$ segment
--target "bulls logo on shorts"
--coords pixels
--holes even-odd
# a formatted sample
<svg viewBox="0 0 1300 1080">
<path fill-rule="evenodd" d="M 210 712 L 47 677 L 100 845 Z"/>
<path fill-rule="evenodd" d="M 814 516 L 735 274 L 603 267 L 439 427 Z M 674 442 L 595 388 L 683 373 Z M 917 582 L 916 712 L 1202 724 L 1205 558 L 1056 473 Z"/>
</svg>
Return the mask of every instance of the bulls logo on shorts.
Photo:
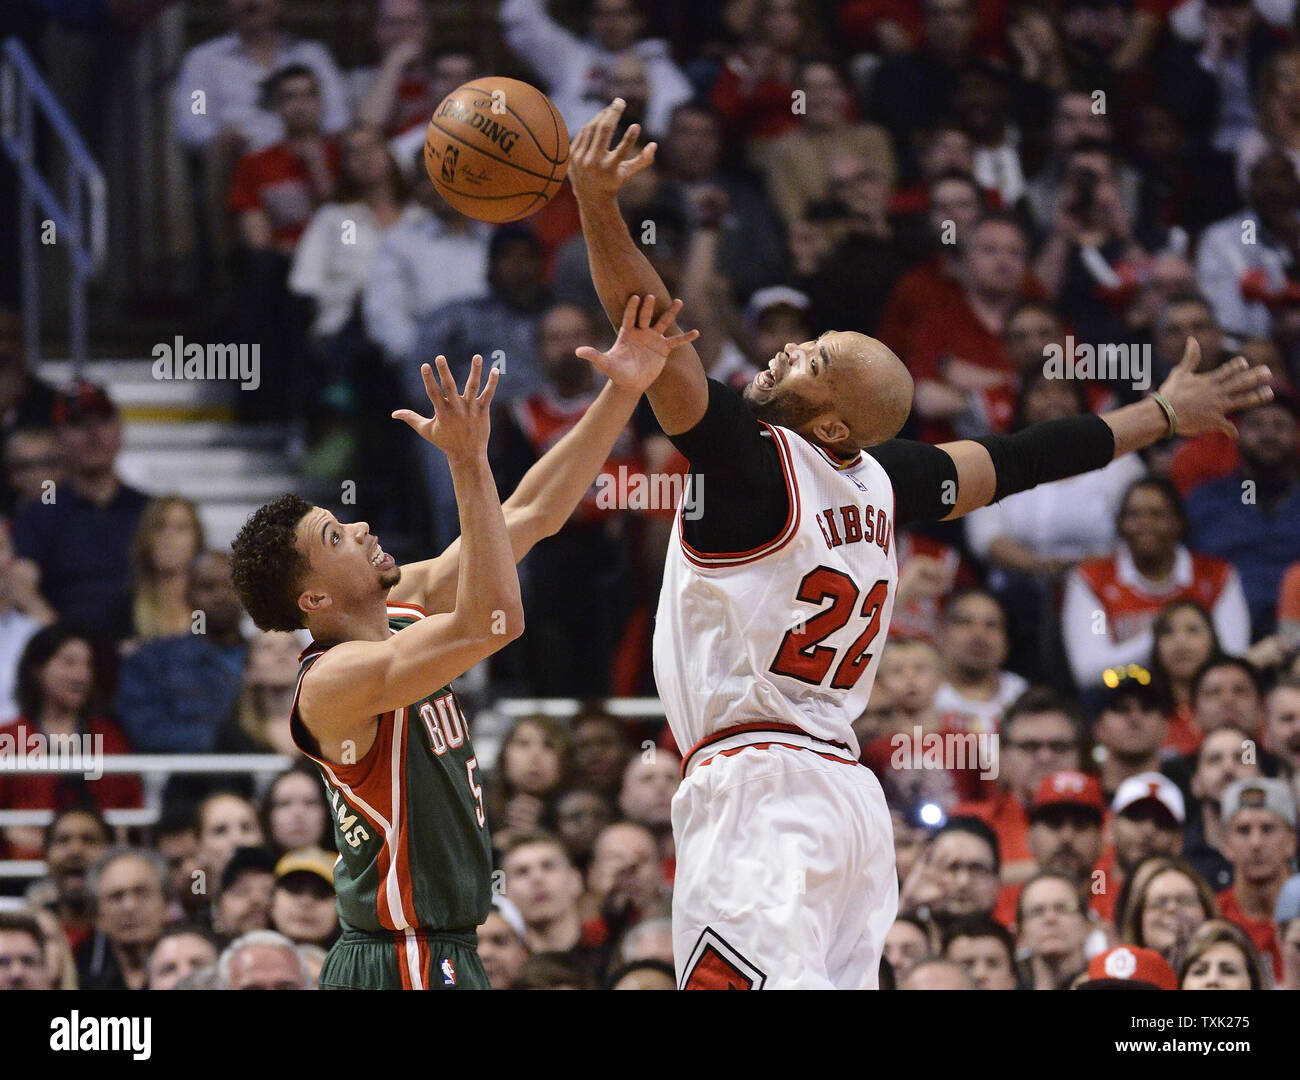
<svg viewBox="0 0 1300 1080">
<path fill-rule="evenodd" d="M 766 974 L 739 953 L 710 928 L 705 928 L 694 948 L 687 964 L 687 973 L 681 987 L 685 990 L 762 990 L 767 978 Z"/>
</svg>

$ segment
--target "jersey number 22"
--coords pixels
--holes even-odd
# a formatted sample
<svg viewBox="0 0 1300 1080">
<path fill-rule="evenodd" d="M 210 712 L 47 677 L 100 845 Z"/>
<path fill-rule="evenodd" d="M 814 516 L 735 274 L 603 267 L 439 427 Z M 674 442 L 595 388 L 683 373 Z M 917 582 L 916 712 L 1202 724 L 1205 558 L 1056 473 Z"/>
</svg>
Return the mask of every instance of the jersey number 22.
<svg viewBox="0 0 1300 1080">
<path fill-rule="evenodd" d="M 787 630 L 769 670 L 775 674 L 791 677 L 812 685 L 823 685 L 837 657 L 837 649 L 820 643 L 841 629 L 857 614 L 867 620 L 867 625 L 842 655 L 829 682 L 830 689 L 852 689 L 872 659 L 869 650 L 879 631 L 888 588 L 888 581 L 878 580 L 858 603 L 862 592 L 846 573 L 824 566 L 819 566 L 805 575 L 796 594 L 797 601 L 820 606 L 829 598 L 832 606 Z"/>
</svg>

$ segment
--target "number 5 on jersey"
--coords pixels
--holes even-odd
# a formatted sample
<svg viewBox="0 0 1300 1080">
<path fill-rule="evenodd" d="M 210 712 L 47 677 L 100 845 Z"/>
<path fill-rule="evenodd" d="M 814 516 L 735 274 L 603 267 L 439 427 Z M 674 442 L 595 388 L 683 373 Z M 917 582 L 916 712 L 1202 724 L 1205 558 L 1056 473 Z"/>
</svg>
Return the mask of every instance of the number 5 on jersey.
<svg viewBox="0 0 1300 1080">
<path fill-rule="evenodd" d="M 452 694 L 448 693 L 437 698 L 431 703 L 427 701 L 420 705 L 419 714 L 429 735 L 433 752 L 438 758 L 465 743 L 466 723 L 458 702 Z M 475 811 L 479 828 L 485 827 L 485 814 L 482 804 L 482 788 L 475 780 L 474 773 L 478 765 L 476 757 L 471 757 L 466 764 L 468 784 L 476 802 Z"/>
<path fill-rule="evenodd" d="M 855 614 L 868 621 L 866 626 L 842 655 L 829 684 L 830 689 L 851 690 L 872 660 L 870 648 L 880 629 L 881 617 L 887 596 L 888 582 L 880 579 L 869 590 L 859 607 L 860 589 L 846 573 L 824 566 L 819 566 L 805 575 L 796 594 L 796 600 L 820 607 L 829 598 L 832 606 L 787 630 L 769 670 L 773 673 L 790 677 L 811 685 L 822 685 L 836 660 L 837 649 L 820 643 L 844 627 Z"/>
</svg>

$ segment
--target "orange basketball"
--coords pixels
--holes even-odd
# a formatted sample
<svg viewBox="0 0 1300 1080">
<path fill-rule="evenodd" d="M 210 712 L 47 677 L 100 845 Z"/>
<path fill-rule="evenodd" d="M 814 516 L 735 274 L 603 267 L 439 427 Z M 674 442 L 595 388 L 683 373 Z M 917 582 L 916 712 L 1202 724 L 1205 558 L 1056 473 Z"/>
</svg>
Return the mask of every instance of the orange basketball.
<svg viewBox="0 0 1300 1080">
<path fill-rule="evenodd" d="M 567 171 L 569 139 L 563 119 L 545 94 L 525 82 L 501 77 L 483 77 L 466 83 L 448 95 L 437 108 L 427 129 L 424 151 L 426 170 L 439 192 L 457 210 L 480 221 L 498 223 L 516 220 L 538 211 L 557 193 Z"/>
</svg>

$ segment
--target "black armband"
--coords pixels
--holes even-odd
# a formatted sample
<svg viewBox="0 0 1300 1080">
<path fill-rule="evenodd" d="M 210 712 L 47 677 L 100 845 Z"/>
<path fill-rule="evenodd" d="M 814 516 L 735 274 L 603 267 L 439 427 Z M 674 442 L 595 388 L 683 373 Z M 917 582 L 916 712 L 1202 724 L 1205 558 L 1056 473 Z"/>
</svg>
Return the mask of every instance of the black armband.
<svg viewBox="0 0 1300 1080">
<path fill-rule="evenodd" d="M 989 451 L 996 473 L 995 501 L 1037 485 L 1062 479 L 1104 467 L 1113 460 L 1115 447 L 1113 433 L 1109 425 L 1096 414 L 1040 422 L 1010 436 L 989 435 L 974 440 Z"/>
</svg>

